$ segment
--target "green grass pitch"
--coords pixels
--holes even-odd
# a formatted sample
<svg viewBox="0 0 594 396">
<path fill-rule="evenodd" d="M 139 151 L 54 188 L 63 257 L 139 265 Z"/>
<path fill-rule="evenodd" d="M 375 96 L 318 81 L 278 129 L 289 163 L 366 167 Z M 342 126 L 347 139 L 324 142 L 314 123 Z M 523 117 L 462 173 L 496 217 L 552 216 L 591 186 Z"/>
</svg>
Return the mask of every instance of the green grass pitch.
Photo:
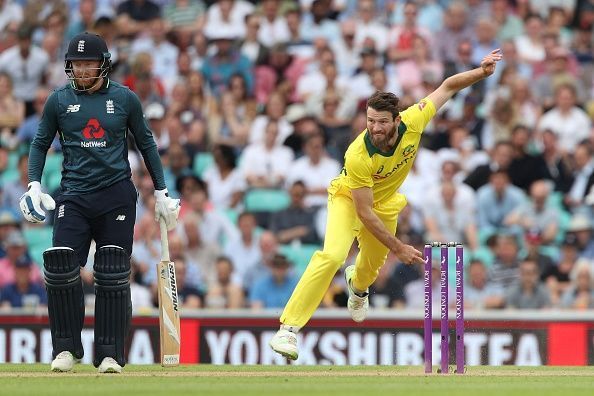
<svg viewBox="0 0 594 396">
<path fill-rule="evenodd" d="M 303 395 L 307 396 L 328 395 L 346 396 L 351 395 L 404 395 L 408 396 L 425 395 L 487 396 L 494 395 L 514 396 L 545 395 L 561 396 L 594 395 L 594 367 L 470 367 L 465 375 L 424 375 L 422 367 L 398 366 L 226 366 L 198 365 L 164 369 L 159 366 L 125 366 L 123 374 L 99 375 L 91 365 L 77 365 L 72 373 L 51 373 L 47 364 L 1 364 L 0 369 L 0 390 L 3 395 L 58 395 L 62 396 L 125 395 L 210 395 L 227 396 Z"/>
</svg>

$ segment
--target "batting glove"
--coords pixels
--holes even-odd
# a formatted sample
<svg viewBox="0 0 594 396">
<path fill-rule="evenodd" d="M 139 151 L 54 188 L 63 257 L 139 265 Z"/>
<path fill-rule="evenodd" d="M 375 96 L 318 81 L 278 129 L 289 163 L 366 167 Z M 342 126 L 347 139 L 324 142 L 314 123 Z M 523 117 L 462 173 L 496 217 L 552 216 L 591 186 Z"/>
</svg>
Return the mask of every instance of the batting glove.
<svg viewBox="0 0 594 396">
<path fill-rule="evenodd" d="M 21 196 L 19 205 L 25 219 L 30 222 L 37 223 L 41 223 L 45 221 L 46 216 L 42 206 L 47 210 L 51 210 L 55 209 L 55 202 L 50 195 L 42 192 L 40 183 L 37 180 L 28 184 L 28 191 Z"/>
<path fill-rule="evenodd" d="M 156 198 L 155 211 L 155 220 L 158 222 L 160 218 L 163 218 L 168 230 L 171 230 L 176 227 L 177 220 L 180 210 L 180 199 L 173 199 L 169 197 L 167 189 L 163 190 L 156 190 L 154 194 Z"/>
</svg>

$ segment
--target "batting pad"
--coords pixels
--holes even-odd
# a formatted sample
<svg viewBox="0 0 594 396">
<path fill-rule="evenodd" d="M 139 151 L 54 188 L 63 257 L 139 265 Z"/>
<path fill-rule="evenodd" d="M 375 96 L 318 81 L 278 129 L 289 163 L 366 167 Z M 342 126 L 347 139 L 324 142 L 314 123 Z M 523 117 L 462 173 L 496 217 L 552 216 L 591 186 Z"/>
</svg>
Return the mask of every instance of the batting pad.
<svg viewBox="0 0 594 396">
<path fill-rule="evenodd" d="M 53 350 L 52 355 L 54 359 L 61 351 L 70 351 L 78 359 L 82 358 L 84 353 L 81 341 L 81 334 L 84 318 L 84 298 L 79 264 L 73 249 L 66 247 L 53 247 L 43 252 L 44 268 L 44 277 L 48 298 L 48 310 Z"/>
<path fill-rule="evenodd" d="M 99 248 L 95 253 L 94 272 L 95 292 L 96 296 L 95 303 L 95 343 L 95 351 L 93 363 L 97 368 L 105 357 L 112 357 L 122 368 L 125 364 L 124 353 L 124 343 L 129 330 L 132 310 L 130 291 L 130 262 L 129 257 L 123 248 L 115 245 L 108 245 Z"/>
</svg>

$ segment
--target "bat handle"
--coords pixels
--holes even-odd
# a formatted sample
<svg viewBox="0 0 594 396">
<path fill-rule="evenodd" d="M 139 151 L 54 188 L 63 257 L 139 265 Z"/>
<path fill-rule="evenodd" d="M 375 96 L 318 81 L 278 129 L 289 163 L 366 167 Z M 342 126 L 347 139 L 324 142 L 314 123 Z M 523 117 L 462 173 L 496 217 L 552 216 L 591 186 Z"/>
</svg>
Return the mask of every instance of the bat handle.
<svg viewBox="0 0 594 396">
<path fill-rule="evenodd" d="M 159 219 L 160 230 L 161 242 L 161 261 L 169 262 L 170 260 L 169 250 L 168 243 L 168 237 L 167 228 L 165 222 L 165 221 L 161 216 Z"/>
</svg>

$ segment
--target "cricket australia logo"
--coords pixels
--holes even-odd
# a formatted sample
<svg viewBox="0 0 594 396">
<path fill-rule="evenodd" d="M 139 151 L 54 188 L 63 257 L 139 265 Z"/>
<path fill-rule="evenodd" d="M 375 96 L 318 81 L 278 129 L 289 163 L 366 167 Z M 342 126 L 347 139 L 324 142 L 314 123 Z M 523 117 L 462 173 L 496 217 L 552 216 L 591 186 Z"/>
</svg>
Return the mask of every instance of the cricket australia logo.
<svg viewBox="0 0 594 396">
<path fill-rule="evenodd" d="M 413 152 L 415 148 L 412 144 L 405 147 L 402 152 L 402 155 L 405 156 L 405 157 Z"/>
<path fill-rule="evenodd" d="M 77 50 L 79 52 L 84 52 L 85 48 L 85 40 L 80 40 L 78 41 Z"/>
<path fill-rule="evenodd" d="M 81 105 L 79 104 L 71 104 L 73 105 L 68 105 L 66 113 L 74 113 L 79 111 Z"/>
<path fill-rule="evenodd" d="M 114 107 L 113 100 L 106 100 L 106 110 L 107 114 L 114 114 Z"/>
</svg>

